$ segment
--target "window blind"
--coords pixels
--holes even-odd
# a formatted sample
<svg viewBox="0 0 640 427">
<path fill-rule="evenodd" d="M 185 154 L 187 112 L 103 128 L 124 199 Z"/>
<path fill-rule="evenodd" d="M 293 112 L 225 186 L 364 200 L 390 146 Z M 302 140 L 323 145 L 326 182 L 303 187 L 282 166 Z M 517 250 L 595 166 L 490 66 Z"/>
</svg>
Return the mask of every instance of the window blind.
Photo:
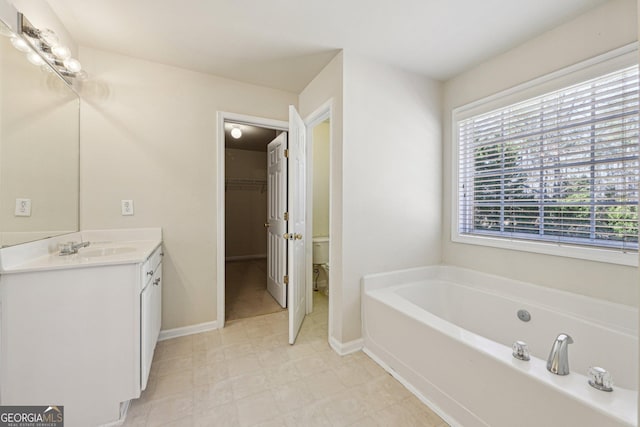
<svg viewBox="0 0 640 427">
<path fill-rule="evenodd" d="M 572 86 L 486 113 L 473 116 L 457 122 L 459 162 L 458 169 L 458 232 L 462 235 L 487 236 L 553 242 L 562 244 L 604 247 L 630 251 L 638 249 L 638 177 L 639 173 L 638 112 L 638 66 L 633 66 Z"/>
</svg>

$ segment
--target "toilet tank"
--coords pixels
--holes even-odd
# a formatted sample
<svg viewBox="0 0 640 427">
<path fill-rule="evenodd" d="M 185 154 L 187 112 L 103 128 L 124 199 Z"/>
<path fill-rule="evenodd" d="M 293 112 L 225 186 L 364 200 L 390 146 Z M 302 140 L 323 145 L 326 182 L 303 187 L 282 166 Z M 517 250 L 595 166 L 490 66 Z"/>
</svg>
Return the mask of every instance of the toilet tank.
<svg viewBox="0 0 640 427">
<path fill-rule="evenodd" d="M 313 252 L 312 256 L 313 260 L 313 264 L 329 264 L 329 237 L 325 236 L 321 236 L 319 237 L 313 237 Z"/>
</svg>

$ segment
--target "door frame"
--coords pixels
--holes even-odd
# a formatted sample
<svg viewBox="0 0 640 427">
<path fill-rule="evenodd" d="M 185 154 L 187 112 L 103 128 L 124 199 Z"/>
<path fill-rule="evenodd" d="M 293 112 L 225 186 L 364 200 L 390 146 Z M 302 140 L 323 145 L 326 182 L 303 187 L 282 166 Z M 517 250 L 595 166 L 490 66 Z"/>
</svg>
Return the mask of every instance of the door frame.
<svg viewBox="0 0 640 427">
<path fill-rule="evenodd" d="M 334 186 L 332 154 L 334 149 L 332 140 L 333 130 L 333 98 L 331 98 L 303 119 L 306 127 L 307 135 L 306 141 L 307 159 L 307 191 L 306 210 L 307 214 L 306 221 L 306 235 L 312 237 L 305 240 L 305 248 L 306 260 L 305 265 L 307 289 L 307 315 L 313 311 L 313 266 L 312 262 L 313 240 L 313 138 L 313 130 L 315 126 L 328 119 L 329 123 L 329 232 L 329 265 L 332 266 L 333 253 L 332 249 L 333 243 L 333 237 L 331 232 L 335 214 L 332 208 L 332 197 Z M 334 291 L 329 290 L 328 325 L 328 340 L 332 335 L 334 320 L 334 301 L 337 283 L 334 279 L 335 269 L 330 267 L 328 280 L 329 286 L 333 283 Z"/>
<path fill-rule="evenodd" d="M 216 294 L 217 302 L 217 315 L 216 320 L 217 328 L 223 328 L 225 323 L 225 289 L 226 285 L 225 276 L 225 244 L 226 240 L 225 231 L 225 176 L 226 172 L 225 167 L 225 141 L 224 122 L 229 121 L 289 132 L 289 126 L 288 121 L 284 121 L 221 111 L 217 111 L 217 135 L 216 140 L 217 148 L 216 152 L 217 158 L 216 163 L 217 171 L 216 175 L 217 179 L 216 192 L 216 239 L 217 243 L 216 248 L 216 263 L 217 269 L 216 276 L 217 290 Z"/>
</svg>

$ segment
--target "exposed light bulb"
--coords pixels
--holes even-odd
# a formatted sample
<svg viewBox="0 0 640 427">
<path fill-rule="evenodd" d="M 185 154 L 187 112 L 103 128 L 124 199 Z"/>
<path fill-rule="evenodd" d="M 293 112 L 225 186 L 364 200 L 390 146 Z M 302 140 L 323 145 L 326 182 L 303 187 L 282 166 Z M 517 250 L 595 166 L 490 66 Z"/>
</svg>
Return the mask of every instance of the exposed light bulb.
<svg viewBox="0 0 640 427">
<path fill-rule="evenodd" d="M 63 45 L 59 45 L 52 47 L 51 51 L 55 56 L 63 61 L 68 59 L 71 58 L 71 52 L 69 48 Z"/>
<path fill-rule="evenodd" d="M 233 127 L 230 132 L 231 136 L 235 139 L 237 139 L 241 138 L 242 134 L 242 133 L 241 129 L 237 127 Z"/>
<path fill-rule="evenodd" d="M 27 57 L 28 61 L 34 65 L 39 66 L 40 66 L 46 63 L 45 62 L 36 52 L 31 52 L 27 54 Z"/>
<path fill-rule="evenodd" d="M 73 58 L 69 58 L 63 61 L 63 65 L 67 68 L 67 70 L 73 73 L 75 73 L 79 72 L 82 68 L 81 63 L 76 59 Z"/>
<path fill-rule="evenodd" d="M 12 45 L 18 50 L 25 53 L 32 51 L 28 43 L 22 38 L 15 36 L 10 39 Z"/>
</svg>

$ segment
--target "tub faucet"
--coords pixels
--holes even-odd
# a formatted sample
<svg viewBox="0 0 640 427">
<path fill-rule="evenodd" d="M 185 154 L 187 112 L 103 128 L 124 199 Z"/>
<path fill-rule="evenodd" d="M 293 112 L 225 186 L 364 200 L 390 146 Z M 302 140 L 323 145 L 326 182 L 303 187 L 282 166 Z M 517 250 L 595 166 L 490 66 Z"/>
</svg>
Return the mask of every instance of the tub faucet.
<svg viewBox="0 0 640 427">
<path fill-rule="evenodd" d="M 553 345 L 547 361 L 547 370 L 556 375 L 568 375 L 570 371 L 569 369 L 568 354 L 568 345 L 574 342 L 570 335 L 561 332 L 557 337 Z"/>
</svg>

